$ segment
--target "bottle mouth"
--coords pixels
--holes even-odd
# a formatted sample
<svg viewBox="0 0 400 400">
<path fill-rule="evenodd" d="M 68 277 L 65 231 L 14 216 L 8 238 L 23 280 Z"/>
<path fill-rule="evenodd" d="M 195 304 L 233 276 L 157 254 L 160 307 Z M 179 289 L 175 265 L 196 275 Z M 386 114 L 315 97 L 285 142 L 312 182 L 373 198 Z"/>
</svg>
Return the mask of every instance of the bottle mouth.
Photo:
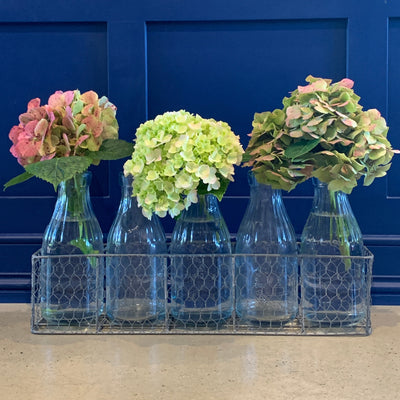
<svg viewBox="0 0 400 400">
<path fill-rule="evenodd" d="M 247 177 L 248 179 L 248 183 L 250 187 L 252 187 L 256 185 L 258 185 L 258 183 L 252 170 L 251 169 L 248 173 Z"/>
<path fill-rule="evenodd" d="M 73 177 L 65 181 L 61 182 L 60 187 L 67 187 L 71 186 L 71 184 L 76 188 L 82 188 L 90 185 L 91 184 L 92 176 L 92 172 L 87 170 L 82 173 L 78 173 Z"/>
<path fill-rule="evenodd" d="M 122 171 L 119 174 L 119 182 L 121 187 L 128 185 L 132 186 L 134 179 L 133 175 L 129 174 L 126 177 Z"/>
<path fill-rule="evenodd" d="M 258 182 L 253 171 L 251 169 L 248 173 L 248 183 L 251 191 L 255 190 L 263 192 L 270 193 L 272 192 L 272 195 L 275 196 L 276 194 L 280 194 L 282 193 L 281 189 L 273 189 L 271 185 Z"/>
<path fill-rule="evenodd" d="M 316 187 L 324 187 L 328 186 L 328 183 L 323 182 L 321 181 L 317 178 L 313 177 L 312 180 L 313 185 Z"/>
</svg>

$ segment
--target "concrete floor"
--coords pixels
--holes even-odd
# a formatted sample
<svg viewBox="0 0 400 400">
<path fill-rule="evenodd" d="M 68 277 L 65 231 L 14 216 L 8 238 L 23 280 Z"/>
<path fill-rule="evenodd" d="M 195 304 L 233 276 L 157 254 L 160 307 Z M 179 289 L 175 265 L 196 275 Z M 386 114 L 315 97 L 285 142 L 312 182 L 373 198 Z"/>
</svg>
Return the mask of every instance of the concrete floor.
<svg viewBox="0 0 400 400">
<path fill-rule="evenodd" d="M 348 400 L 400 400 L 400 307 L 372 307 L 373 334 L 367 337 L 305 337 L 283 336 L 177 336 L 173 335 L 149 336 L 74 336 L 34 335 L 30 333 L 30 306 L 26 304 L 0 304 L 0 398 L 5 400 L 36 399 L 68 400 L 83 399 L 112 400 L 151 399 L 198 400 L 228 399 L 271 400 Z"/>
</svg>

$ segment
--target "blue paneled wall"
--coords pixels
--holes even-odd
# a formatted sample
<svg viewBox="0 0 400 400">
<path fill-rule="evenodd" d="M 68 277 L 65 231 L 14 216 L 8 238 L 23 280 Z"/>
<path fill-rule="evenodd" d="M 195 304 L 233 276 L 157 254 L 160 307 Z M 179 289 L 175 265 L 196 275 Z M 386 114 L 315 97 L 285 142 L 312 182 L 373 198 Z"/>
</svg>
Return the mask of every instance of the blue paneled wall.
<svg viewBox="0 0 400 400">
<path fill-rule="evenodd" d="M 0 98 L 0 181 L 4 182 L 23 171 L 10 153 L 8 133 L 31 98 L 40 97 L 43 102 L 56 90 L 91 89 L 107 96 L 117 105 L 121 139 L 133 140 L 135 130 L 140 123 L 163 112 L 181 109 L 229 122 L 246 147 L 254 113 L 281 107 L 281 100 L 310 74 L 339 80 L 346 76 L 356 81 L 355 91 L 362 97 L 361 104 L 366 108 L 378 108 L 387 119 L 390 127 L 389 137 L 395 147 L 400 149 L 400 73 L 400 3 L 391 1 L 365 0 L 363 4 L 341 0 L 330 2 L 285 0 L 275 1 L 204 0 L 200 2 L 150 0 L 139 2 L 97 0 L 95 6 L 77 0 L 48 2 L 37 0 L 34 9 L 27 0 L 0 3 L 0 71 L 2 94 Z M 30 254 L 40 246 L 41 235 L 51 215 L 56 196 L 50 185 L 34 179 L 24 184 L 0 193 L 0 301 L 29 301 L 30 283 Z M 367 244 L 375 255 L 373 299 L 376 304 L 400 304 L 400 160 L 396 159 L 387 177 L 374 182 L 373 187 L 356 187 L 350 198 Z M 117 177 L 122 165 L 121 161 L 95 167 L 91 190 L 96 213 L 106 234 L 115 214 L 120 194 Z M 238 230 L 249 196 L 245 169 L 237 168 L 235 183 L 231 184 L 221 206 L 232 235 Z M 311 205 L 312 184 L 306 183 L 283 198 L 297 233 L 301 231 Z M 167 218 L 163 221 L 167 232 L 171 232 L 174 222 Z"/>
</svg>

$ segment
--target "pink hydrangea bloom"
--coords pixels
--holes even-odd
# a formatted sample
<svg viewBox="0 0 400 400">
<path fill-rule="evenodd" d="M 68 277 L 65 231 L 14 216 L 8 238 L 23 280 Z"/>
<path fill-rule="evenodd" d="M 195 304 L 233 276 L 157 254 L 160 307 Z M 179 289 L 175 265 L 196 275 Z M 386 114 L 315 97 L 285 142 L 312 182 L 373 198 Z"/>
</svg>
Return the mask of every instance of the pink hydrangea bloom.
<svg viewBox="0 0 400 400">
<path fill-rule="evenodd" d="M 308 93 L 312 93 L 316 91 L 327 91 L 328 86 L 329 86 L 327 82 L 323 79 L 318 79 L 318 80 L 311 82 L 309 85 L 305 86 L 298 86 L 298 90 L 300 94 Z"/>
<path fill-rule="evenodd" d="M 86 92 L 81 95 L 81 99 L 84 103 L 93 105 L 98 104 L 98 94 L 93 91 L 89 91 L 87 92 Z"/>
<path fill-rule="evenodd" d="M 56 91 L 54 94 L 49 97 L 48 104 L 51 108 L 55 108 L 62 107 L 70 106 L 74 98 L 74 91 L 70 91 L 64 92 L 60 91 Z"/>
<path fill-rule="evenodd" d="M 13 127 L 9 135 L 10 139 L 13 141 L 13 145 L 10 150 L 13 155 L 17 158 L 19 163 L 23 165 L 40 160 L 40 149 L 42 145 L 41 129 L 36 130 L 39 121 L 29 121 L 24 127 L 18 126 Z"/>
<path fill-rule="evenodd" d="M 353 88 L 354 84 L 354 81 L 350 80 L 352 79 L 345 78 L 343 79 L 339 82 L 338 81 L 338 85 L 349 88 L 349 89 Z"/>
<path fill-rule="evenodd" d="M 87 150 L 98 151 L 104 139 L 118 139 L 118 124 L 115 117 L 116 108 L 105 96 L 100 99 L 95 92 L 89 91 L 82 94 L 77 90 L 73 91 L 57 91 L 49 97 L 48 104 L 42 106 L 39 97 L 28 102 L 27 111 L 19 116 L 19 125 L 15 126 L 10 130 L 9 137 L 13 144 L 10 151 L 17 159 L 21 165 L 25 165 L 43 160 L 47 160 L 56 157 L 67 157 L 73 155 L 84 155 Z"/>
</svg>

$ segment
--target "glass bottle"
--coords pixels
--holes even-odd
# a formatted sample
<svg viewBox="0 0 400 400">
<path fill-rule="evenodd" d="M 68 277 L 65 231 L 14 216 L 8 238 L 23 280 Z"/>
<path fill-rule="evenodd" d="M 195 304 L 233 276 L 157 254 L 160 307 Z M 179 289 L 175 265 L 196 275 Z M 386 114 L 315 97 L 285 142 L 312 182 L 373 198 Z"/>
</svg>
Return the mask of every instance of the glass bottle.
<svg viewBox="0 0 400 400">
<path fill-rule="evenodd" d="M 121 191 L 121 199 L 117 214 L 108 235 L 106 252 L 117 256 L 106 257 L 106 312 L 111 321 L 118 323 L 128 322 L 132 323 L 137 322 L 141 324 L 154 322 L 165 314 L 164 258 L 160 256 L 152 256 L 159 254 L 166 254 L 167 250 L 165 234 L 158 217 L 154 214 L 150 220 L 143 216 L 142 211 L 138 206 L 136 198 L 132 196 L 132 187 L 133 179 L 132 175 L 125 177 L 121 172 L 120 177 Z"/>
<path fill-rule="evenodd" d="M 301 264 L 302 311 L 306 323 L 331 326 L 357 323 L 361 319 L 367 315 L 367 292 L 366 269 L 362 258 L 356 258 L 363 255 L 363 244 L 361 232 L 350 205 L 347 195 L 340 191 L 335 192 L 328 190 L 328 185 L 314 178 L 314 195 L 312 207 L 301 237 L 301 252 L 303 256 Z M 308 258 L 307 254 L 314 255 Z"/>
<path fill-rule="evenodd" d="M 218 206 L 218 200 L 213 194 L 198 195 L 198 203 L 192 203 L 188 209 L 183 211 L 177 221 L 173 231 L 170 249 L 171 256 L 171 303 L 170 308 L 172 317 L 176 320 L 185 324 L 217 326 L 231 316 L 233 308 L 232 288 L 231 245 L 229 232 Z M 182 254 L 186 256 L 176 256 Z"/>
<path fill-rule="evenodd" d="M 281 191 L 273 189 L 268 185 L 258 183 L 251 171 L 249 175 L 250 195 L 250 201 L 238 231 L 236 246 L 236 312 L 241 321 L 262 324 L 281 324 L 287 322 L 296 317 L 298 310 L 298 273 L 296 236 L 282 200 Z M 258 254 L 258 256 L 251 255 L 247 256 L 238 254 Z"/>
<path fill-rule="evenodd" d="M 92 208 L 89 190 L 91 179 L 91 172 L 87 171 L 59 184 L 58 195 L 53 214 L 43 236 L 42 249 L 42 255 L 52 257 L 43 257 L 40 273 L 40 298 L 42 315 L 48 323 L 85 325 L 92 322 L 102 312 L 104 292 L 104 263 L 102 257 L 90 256 L 84 256 L 90 254 L 103 254 L 103 238 L 101 229 Z"/>
</svg>

